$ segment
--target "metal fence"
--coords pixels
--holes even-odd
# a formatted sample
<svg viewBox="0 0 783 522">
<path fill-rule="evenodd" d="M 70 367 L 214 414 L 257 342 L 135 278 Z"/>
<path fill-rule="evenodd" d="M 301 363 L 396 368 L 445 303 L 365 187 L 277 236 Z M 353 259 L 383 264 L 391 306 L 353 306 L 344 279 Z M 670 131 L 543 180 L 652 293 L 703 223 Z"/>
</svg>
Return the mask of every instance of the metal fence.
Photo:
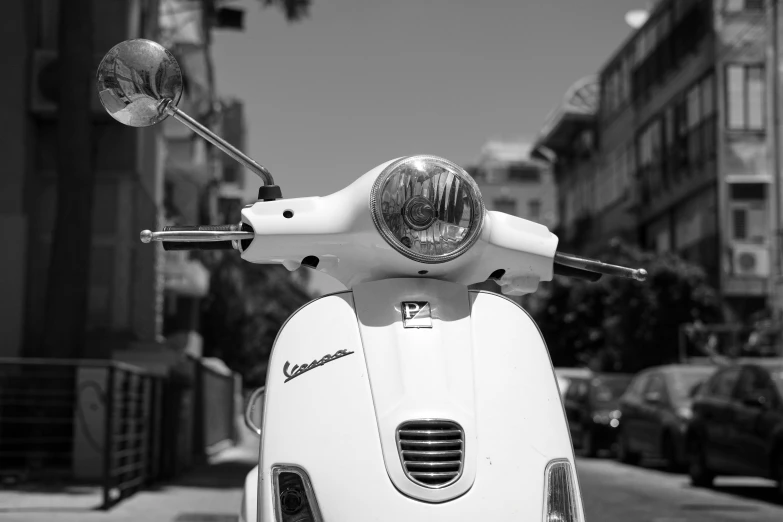
<svg viewBox="0 0 783 522">
<path fill-rule="evenodd" d="M 155 375 L 135 366 L 108 360 L 68 360 L 17 358 L 0 358 L 0 477 L 11 475 L 18 482 L 57 482 L 101 484 L 103 498 L 102 508 L 107 509 L 151 482 L 173 478 L 197 462 L 237 441 L 237 418 L 239 414 L 236 398 L 241 382 L 236 374 L 217 361 L 187 357 L 179 372 L 165 377 Z"/>
<path fill-rule="evenodd" d="M 24 480 L 66 479 L 72 482 L 100 483 L 103 490 L 103 508 L 107 509 L 154 479 L 161 473 L 162 429 L 164 398 L 164 379 L 132 366 L 114 361 L 106 361 L 0 358 L 0 473 L 16 475 Z"/>
</svg>

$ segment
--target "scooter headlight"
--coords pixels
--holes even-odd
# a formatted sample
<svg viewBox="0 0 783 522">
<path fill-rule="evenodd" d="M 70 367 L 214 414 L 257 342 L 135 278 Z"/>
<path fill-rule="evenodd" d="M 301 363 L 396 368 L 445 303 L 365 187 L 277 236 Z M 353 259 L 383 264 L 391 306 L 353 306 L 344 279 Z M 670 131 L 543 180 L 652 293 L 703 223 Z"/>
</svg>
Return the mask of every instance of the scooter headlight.
<svg viewBox="0 0 783 522">
<path fill-rule="evenodd" d="M 376 180 L 371 193 L 371 211 L 375 225 L 386 241 L 396 250 L 414 261 L 431 264 L 445 262 L 454 259 L 469 249 L 479 237 L 484 217 L 485 209 L 477 184 L 461 167 L 447 160 L 433 156 L 420 155 L 408 157 L 394 162 L 385 169 Z"/>
</svg>

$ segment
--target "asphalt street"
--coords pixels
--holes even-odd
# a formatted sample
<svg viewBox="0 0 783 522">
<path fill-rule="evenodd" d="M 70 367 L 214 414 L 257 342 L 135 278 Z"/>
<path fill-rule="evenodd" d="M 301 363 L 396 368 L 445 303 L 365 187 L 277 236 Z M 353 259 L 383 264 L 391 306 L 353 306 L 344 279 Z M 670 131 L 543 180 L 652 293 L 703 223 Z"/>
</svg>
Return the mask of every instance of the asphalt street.
<svg viewBox="0 0 783 522">
<path fill-rule="evenodd" d="M 645 467 L 625 465 L 611 459 L 593 459 L 577 458 L 577 467 L 587 522 L 720 522 L 724 521 L 761 522 L 783 522 L 783 502 L 778 502 L 773 482 L 759 479 L 741 478 L 718 478 L 713 489 L 705 489 L 692 487 L 687 476 Z"/>
</svg>

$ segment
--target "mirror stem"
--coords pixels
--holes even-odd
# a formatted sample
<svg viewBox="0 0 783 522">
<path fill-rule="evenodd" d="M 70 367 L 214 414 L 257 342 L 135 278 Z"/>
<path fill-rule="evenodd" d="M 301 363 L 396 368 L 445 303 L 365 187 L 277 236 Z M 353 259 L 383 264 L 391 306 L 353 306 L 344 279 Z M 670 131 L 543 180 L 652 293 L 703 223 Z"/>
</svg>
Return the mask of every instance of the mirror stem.
<svg viewBox="0 0 783 522">
<path fill-rule="evenodd" d="M 161 109 L 178 120 L 199 135 L 211 143 L 260 177 L 263 181 L 265 185 L 274 185 L 274 181 L 271 174 L 267 169 L 221 138 L 204 126 L 173 105 L 170 100 L 165 100 L 161 102 Z"/>
</svg>

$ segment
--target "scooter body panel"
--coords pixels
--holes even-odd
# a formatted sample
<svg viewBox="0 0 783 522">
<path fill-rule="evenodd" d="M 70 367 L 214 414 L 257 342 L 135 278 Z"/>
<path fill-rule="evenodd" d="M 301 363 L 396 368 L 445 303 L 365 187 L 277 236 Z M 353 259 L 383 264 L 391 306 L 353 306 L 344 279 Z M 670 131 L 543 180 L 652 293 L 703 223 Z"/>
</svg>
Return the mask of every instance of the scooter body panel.
<svg viewBox="0 0 783 522">
<path fill-rule="evenodd" d="M 272 352 L 267 379 L 259 468 L 248 475 L 247 488 L 253 488 L 253 478 L 258 472 L 258 521 L 275 522 L 271 469 L 276 465 L 296 465 L 307 471 L 324 521 L 473 520 L 541 520 L 543 515 L 545 467 L 554 459 L 573 461 L 573 453 L 553 369 L 543 340 L 535 323 L 517 304 L 493 293 L 471 292 L 459 284 L 423 279 L 397 279 L 359 284 L 352 291 L 317 299 L 296 313 L 281 330 Z M 457 422 L 464 430 L 464 464 L 461 476 L 451 485 L 434 490 L 415 483 L 404 472 L 395 438 L 398 425 L 403 421 L 434 418 Z M 403 328 L 404 302 L 430 303 L 432 328 Z M 253 520 L 252 508 L 247 508 L 248 521 Z M 254 495 L 246 492 L 247 503 Z"/>
<path fill-rule="evenodd" d="M 440 263 L 425 264 L 406 257 L 393 248 L 381 235 L 373 222 L 370 201 L 371 189 L 376 179 L 391 162 L 387 162 L 370 171 L 345 188 L 329 196 L 286 199 L 258 202 L 242 209 L 242 222 L 253 229 L 256 237 L 242 252 L 242 259 L 254 263 L 282 264 L 291 271 L 297 269 L 305 258 L 313 256 L 318 258 L 316 270 L 330 275 L 350 289 L 362 283 L 397 278 L 420 277 L 421 271 L 426 269 L 427 277 L 468 285 L 485 281 L 493 274 L 500 274 L 496 280 L 506 295 L 519 295 L 534 292 L 540 281 L 551 281 L 553 274 L 553 264 L 558 238 L 543 225 L 501 212 L 487 211 L 478 241 L 469 250 L 452 260 Z"/>
</svg>

